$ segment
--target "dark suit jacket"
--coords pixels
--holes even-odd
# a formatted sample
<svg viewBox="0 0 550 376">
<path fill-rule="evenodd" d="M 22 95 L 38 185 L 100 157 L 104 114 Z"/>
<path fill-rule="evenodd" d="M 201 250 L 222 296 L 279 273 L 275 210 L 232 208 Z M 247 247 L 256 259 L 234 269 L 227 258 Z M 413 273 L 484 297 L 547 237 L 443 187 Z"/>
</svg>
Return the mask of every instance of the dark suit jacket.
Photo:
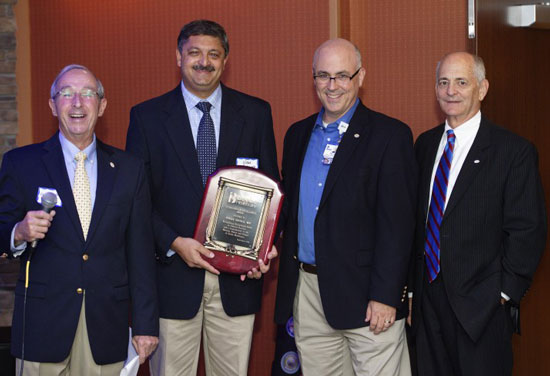
<svg viewBox="0 0 550 376">
<path fill-rule="evenodd" d="M 158 261 L 157 271 L 161 318 L 189 319 L 195 316 L 200 306 L 204 284 L 204 270 L 191 268 L 178 256 L 166 257 L 166 253 L 177 236 L 192 237 L 202 200 L 204 188 L 202 184 L 197 154 L 180 85 L 173 90 L 136 106 L 131 110 L 126 149 L 143 158 L 145 162 L 150 184 L 154 214 L 153 221 Z M 278 169 L 270 106 L 267 102 L 222 86 L 222 105 L 217 167 L 236 165 L 236 157 L 257 158 L 262 171 L 278 180 Z M 225 312 L 231 316 L 250 314 L 259 310 L 261 302 L 262 280 L 249 280 L 241 282 L 238 276 L 223 273 L 220 277 L 220 291 Z"/>
<path fill-rule="evenodd" d="M 39 241 L 31 262 L 26 312 L 25 357 L 29 361 L 48 362 L 60 362 L 68 356 L 73 342 L 84 295 L 77 293 L 77 288 L 84 288 L 86 300 L 86 320 L 92 353 L 97 364 L 118 363 L 126 358 L 128 342 L 128 321 L 131 314 L 134 335 L 158 335 L 158 313 L 154 274 L 154 257 L 150 213 L 149 193 L 143 165 L 139 159 L 97 141 L 97 155 L 98 169 L 96 198 L 87 240 L 84 239 L 57 132 L 49 141 L 12 150 L 4 156 L 0 178 L 0 247 L 9 251 L 10 234 L 15 224 L 24 218 L 27 211 L 42 209 L 36 201 L 38 187 L 55 188 L 62 201 L 62 207 L 55 207 L 56 214 L 45 238 Z M 22 254 L 19 279 L 16 287 L 15 308 L 12 331 L 12 354 L 21 358 L 22 315 L 26 259 L 28 255 L 27 251 Z"/>
<path fill-rule="evenodd" d="M 544 249 L 546 234 L 546 218 L 543 192 L 537 165 L 537 154 L 533 145 L 526 140 L 482 118 L 479 130 L 459 174 L 446 208 L 440 229 L 441 257 L 441 272 L 449 301 L 458 320 L 474 342 L 482 335 L 486 324 L 499 306 L 502 291 L 509 296 L 514 303 L 519 303 L 529 286 Z M 445 128 L 443 124 L 424 133 L 418 138 L 415 146 L 418 163 L 420 167 L 419 202 L 417 219 L 413 321 L 418 322 L 425 266 L 424 257 L 425 226 L 430 193 L 430 185 L 438 146 Z"/>
<path fill-rule="evenodd" d="M 369 300 L 374 300 L 398 308 L 397 317 L 402 319 L 408 311 L 404 297 L 407 271 L 414 229 L 414 211 L 416 200 L 417 168 L 414 160 L 412 135 L 410 129 L 399 121 L 370 110 L 360 103 L 341 142 L 329 171 L 315 221 L 314 233 L 315 251 L 321 299 L 328 324 L 337 329 L 357 328 L 367 325 L 364 321 Z M 284 241 L 280 262 L 275 319 L 279 323 L 284 323 L 291 316 L 298 276 L 298 209 L 301 168 L 317 114 L 290 126 L 285 138 L 283 160 L 283 183 L 286 195 Z"/>
</svg>

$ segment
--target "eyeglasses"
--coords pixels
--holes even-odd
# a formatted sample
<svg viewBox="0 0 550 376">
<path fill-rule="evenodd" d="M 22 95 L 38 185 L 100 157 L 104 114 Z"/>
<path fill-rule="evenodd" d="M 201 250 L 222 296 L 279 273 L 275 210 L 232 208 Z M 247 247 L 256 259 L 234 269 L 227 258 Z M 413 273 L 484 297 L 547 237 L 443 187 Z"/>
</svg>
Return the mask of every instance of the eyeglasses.
<svg viewBox="0 0 550 376">
<path fill-rule="evenodd" d="M 317 75 L 314 75 L 313 78 L 318 82 L 322 84 L 328 84 L 331 80 L 335 80 L 336 83 L 344 85 L 345 84 L 349 83 L 359 72 L 361 68 L 361 66 L 354 74 L 350 76 L 346 74 L 342 73 L 337 75 L 333 77 L 326 73 L 322 73 Z"/>
<path fill-rule="evenodd" d="M 91 89 L 83 89 L 79 91 L 78 92 L 70 88 L 65 88 L 55 93 L 54 98 L 60 95 L 62 99 L 72 100 L 77 94 L 81 97 L 79 98 L 86 100 L 90 100 L 96 97 L 96 96 L 99 97 L 99 94 L 95 91 Z"/>
</svg>

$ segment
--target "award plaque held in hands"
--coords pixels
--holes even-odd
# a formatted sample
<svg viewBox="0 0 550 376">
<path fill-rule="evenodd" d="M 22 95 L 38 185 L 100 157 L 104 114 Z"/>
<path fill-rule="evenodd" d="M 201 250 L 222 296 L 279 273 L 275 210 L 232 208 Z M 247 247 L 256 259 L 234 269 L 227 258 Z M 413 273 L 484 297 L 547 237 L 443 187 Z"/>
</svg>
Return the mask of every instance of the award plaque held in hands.
<svg viewBox="0 0 550 376">
<path fill-rule="evenodd" d="M 258 268 L 260 258 L 267 265 L 267 255 L 271 248 L 274 239 L 276 228 L 284 197 L 279 183 L 260 171 L 249 167 L 236 166 L 220 168 L 208 178 L 199 215 L 194 234 L 194 238 L 215 254 L 214 258 L 202 257 L 219 271 L 237 274 L 245 274 L 253 268 Z"/>
</svg>

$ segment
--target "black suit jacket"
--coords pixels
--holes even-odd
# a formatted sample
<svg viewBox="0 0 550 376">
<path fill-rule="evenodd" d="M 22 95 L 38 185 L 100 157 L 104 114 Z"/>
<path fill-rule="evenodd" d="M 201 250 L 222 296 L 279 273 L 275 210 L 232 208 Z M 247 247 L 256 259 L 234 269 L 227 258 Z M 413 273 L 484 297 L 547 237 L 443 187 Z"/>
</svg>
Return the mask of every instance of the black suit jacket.
<svg viewBox="0 0 550 376">
<path fill-rule="evenodd" d="M 404 297 L 406 288 L 405 283 L 414 229 L 414 211 L 416 199 L 417 169 L 414 159 L 412 134 L 407 126 L 399 121 L 370 110 L 360 102 L 342 139 L 328 174 L 314 225 L 315 251 L 321 300 L 328 323 L 336 329 L 358 328 L 367 325 L 364 321 L 369 300 L 374 300 L 398 308 L 397 317 L 402 318 L 408 313 Z M 317 115 L 313 115 L 292 125 L 285 137 L 283 160 L 283 183 L 286 195 L 284 241 L 280 262 L 275 320 L 282 324 L 291 316 L 298 276 L 298 208 L 300 189 L 301 167 Z"/>
<path fill-rule="evenodd" d="M 166 253 L 177 236 L 192 237 L 202 200 L 204 188 L 202 184 L 197 155 L 180 84 L 174 90 L 135 106 L 131 111 L 126 148 L 144 160 L 149 178 L 154 215 L 153 220 L 158 261 L 157 272 L 161 317 L 175 319 L 189 319 L 195 316 L 200 306 L 204 284 L 204 270 L 191 268 L 178 256 L 166 257 Z M 236 165 L 237 157 L 257 158 L 261 170 L 274 178 L 279 179 L 270 105 L 266 102 L 228 88 L 222 85 L 222 100 L 220 133 L 217 160 L 217 167 Z M 238 276 L 222 273 L 220 277 L 220 291 L 225 312 L 231 316 L 249 314 L 259 310 L 261 302 L 262 280 L 248 280 L 241 282 Z"/>
<path fill-rule="evenodd" d="M 543 192 L 538 169 L 537 153 L 533 145 L 526 140 L 482 118 L 479 130 L 459 174 L 446 208 L 440 229 L 440 251 L 441 272 L 449 301 L 457 318 L 472 340 L 476 341 L 482 334 L 485 326 L 500 304 L 501 291 L 510 296 L 513 303 L 519 303 L 529 286 L 544 249 L 546 234 L 546 218 Z M 422 134 L 417 140 L 415 147 L 418 163 L 420 167 L 419 204 L 417 217 L 413 321 L 418 322 L 425 266 L 424 257 L 425 226 L 430 193 L 430 185 L 437 151 L 444 129 L 444 124 Z"/>
<path fill-rule="evenodd" d="M 101 365 L 125 360 L 128 346 L 128 320 L 131 316 L 134 335 L 158 335 L 158 312 L 155 279 L 153 241 L 150 217 L 149 193 L 143 163 L 129 154 L 97 141 L 97 184 L 96 197 L 87 239 L 84 239 L 57 132 L 49 141 L 12 150 L 4 156 L 0 178 L 0 247 L 5 250 L 10 250 L 10 235 L 15 224 L 24 218 L 27 211 L 42 209 L 36 201 L 38 187 L 55 188 L 62 201 L 62 207 L 55 207 L 56 214 L 45 238 L 39 241 L 31 263 L 26 312 L 25 360 L 41 362 L 60 362 L 68 356 L 73 343 L 82 303 L 83 295 L 76 292 L 78 288 L 84 289 L 86 298 L 86 321 L 91 349 L 95 362 Z M 28 255 L 27 251 L 21 255 L 21 267 L 17 284 L 12 332 L 12 355 L 21 358 L 22 315 L 26 260 Z"/>
</svg>

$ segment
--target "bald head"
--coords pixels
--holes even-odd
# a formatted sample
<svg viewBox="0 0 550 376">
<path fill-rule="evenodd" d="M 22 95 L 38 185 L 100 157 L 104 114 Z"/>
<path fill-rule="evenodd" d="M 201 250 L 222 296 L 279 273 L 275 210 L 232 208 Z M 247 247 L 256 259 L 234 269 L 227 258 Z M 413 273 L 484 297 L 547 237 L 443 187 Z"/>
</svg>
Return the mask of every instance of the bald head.
<svg viewBox="0 0 550 376">
<path fill-rule="evenodd" d="M 437 64 L 436 71 L 436 81 L 439 77 L 440 68 L 443 62 L 448 59 L 454 60 L 455 59 L 460 59 L 465 64 L 470 66 L 474 75 L 480 84 L 486 77 L 486 72 L 483 60 L 481 57 L 465 52 L 453 52 L 445 55 L 443 57 Z"/>
<path fill-rule="evenodd" d="M 358 49 L 349 41 L 342 39 L 332 39 L 325 42 L 318 47 L 314 55 L 313 62 L 313 72 L 315 89 L 324 109 L 323 117 L 323 121 L 330 123 L 334 122 L 341 118 L 346 112 L 350 110 L 357 101 L 359 89 L 365 76 L 365 70 L 361 66 L 361 56 Z"/>
<path fill-rule="evenodd" d="M 340 38 L 337 38 L 328 40 L 320 45 L 316 50 L 314 54 L 313 61 L 313 69 L 315 73 L 316 62 L 319 60 L 319 55 L 323 52 L 327 52 L 331 54 L 341 54 L 343 53 L 350 56 L 354 55 L 356 70 L 361 66 L 361 54 L 358 48 L 354 44 L 347 40 Z"/>
</svg>

